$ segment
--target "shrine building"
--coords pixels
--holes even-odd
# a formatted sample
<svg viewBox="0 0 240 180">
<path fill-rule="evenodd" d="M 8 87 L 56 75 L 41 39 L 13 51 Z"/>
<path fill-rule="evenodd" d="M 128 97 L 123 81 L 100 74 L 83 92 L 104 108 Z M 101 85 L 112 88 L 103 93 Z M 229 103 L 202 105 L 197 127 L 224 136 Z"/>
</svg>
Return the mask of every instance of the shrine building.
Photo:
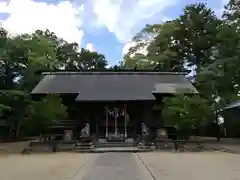
<svg viewBox="0 0 240 180">
<path fill-rule="evenodd" d="M 96 138 L 104 138 L 109 141 L 114 139 L 124 141 L 129 138 L 134 138 L 141 133 L 141 129 L 142 123 L 146 124 L 150 131 L 154 132 L 159 128 L 165 125 L 161 117 L 161 105 L 164 106 L 162 102 L 164 97 L 173 95 L 179 93 L 197 93 L 197 91 L 190 81 L 186 77 L 184 73 L 165 72 L 145 71 L 90 71 L 70 72 L 59 72 L 44 72 L 41 80 L 31 93 L 34 98 L 43 97 L 50 94 L 56 94 L 60 96 L 67 107 L 68 115 L 68 119 L 63 120 L 54 127 L 59 131 L 73 130 L 75 139 L 87 122 L 89 125 L 90 131 L 90 135 Z"/>
</svg>

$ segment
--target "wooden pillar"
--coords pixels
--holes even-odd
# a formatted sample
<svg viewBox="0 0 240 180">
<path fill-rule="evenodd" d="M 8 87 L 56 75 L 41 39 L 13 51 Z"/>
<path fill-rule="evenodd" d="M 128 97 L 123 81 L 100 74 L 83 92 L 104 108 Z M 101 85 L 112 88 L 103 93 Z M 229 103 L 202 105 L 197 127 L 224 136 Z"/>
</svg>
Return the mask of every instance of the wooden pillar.
<svg viewBox="0 0 240 180">
<path fill-rule="evenodd" d="M 98 134 L 98 123 L 96 123 L 95 126 L 95 134 Z"/>
<path fill-rule="evenodd" d="M 108 106 L 106 106 L 106 111 L 105 109 L 106 113 L 106 134 L 105 135 L 107 139 L 108 137 Z"/>
<path fill-rule="evenodd" d="M 117 123 L 117 111 L 114 111 L 115 123 L 115 136 L 119 135 L 118 134 Z"/>
<path fill-rule="evenodd" d="M 124 126 L 125 138 L 127 138 L 127 117 L 126 104 L 124 104 Z"/>
</svg>

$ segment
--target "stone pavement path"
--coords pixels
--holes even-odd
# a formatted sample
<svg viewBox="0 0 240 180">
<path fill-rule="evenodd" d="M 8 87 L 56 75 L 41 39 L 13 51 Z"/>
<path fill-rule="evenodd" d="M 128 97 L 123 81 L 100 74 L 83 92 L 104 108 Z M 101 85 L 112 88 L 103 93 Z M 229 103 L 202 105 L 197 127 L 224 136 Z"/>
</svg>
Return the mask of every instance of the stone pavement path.
<svg viewBox="0 0 240 180">
<path fill-rule="evenodd" d="M 189 179 L 192 180 L 240 180 L 240 155 L 233 154 L 216 151 L 210 151 L 212 152 L 190 153 L 155 152 L 141 153 L 105 153 L 93 154 L 69 153 L 39 154 L 22 155 L 12 154 L 4 154 L 0 155 L 0 180 L 154 180 L 176 180 L 174 179 L 183 180 Z"/>
<path fill-rule="evenodd" d="M 162 153 L 156 152 L 151 153 L 140 153 L 139 156 L 144 162 L 152 173 L 156 180 L 240 180 L 240 155 L 231 154 L 227 153 L 219 152 L 212 152 L 190 153 L 180 153 L 160 152 Z"/>
<path fill-rule="evenodd" d="M 153 179 L 151 175 L 146 168 L 137 155 L 130 153 L 102 153 L 104 154 L 99 154 L 97 158 L 86 166 L 84 171 L 84 175 L 80 170 L 79 175 L 75 176 L 74 180 L 151 180 Z"/>
</svg>

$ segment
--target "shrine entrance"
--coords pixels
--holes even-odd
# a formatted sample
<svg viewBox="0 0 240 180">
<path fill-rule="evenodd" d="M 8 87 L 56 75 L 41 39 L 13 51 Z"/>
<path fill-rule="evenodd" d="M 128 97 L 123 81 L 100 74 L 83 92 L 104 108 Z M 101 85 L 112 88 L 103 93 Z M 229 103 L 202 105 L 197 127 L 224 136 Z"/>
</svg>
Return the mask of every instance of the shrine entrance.
<svg viewBox="0 0 240 180">
<path fill-rule="evenodd" d="M 106 106 L 106 138 L 111 141 L 124 141 L 127 136 L 128 136 L 127 127 L 129 119 L 129 117 L 126 110 L 126 105 L 121 105 L 117 104 L 119 105 L 110 105 Z"/>
</svg>

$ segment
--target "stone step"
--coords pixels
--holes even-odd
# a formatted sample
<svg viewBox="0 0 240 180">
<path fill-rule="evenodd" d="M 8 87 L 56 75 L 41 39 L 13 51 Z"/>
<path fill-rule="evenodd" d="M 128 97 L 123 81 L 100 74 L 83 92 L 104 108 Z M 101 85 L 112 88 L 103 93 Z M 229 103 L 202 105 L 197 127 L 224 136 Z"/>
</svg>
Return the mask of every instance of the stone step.
<svg viewBox="0 0 240 180">
<path fill-rule="evenodd" d="M 120 147 L 137 147 L 137 145 L 123 145 L 125 146 L 117 145 L 95 145 L 94 147 L 98 148 L 102 148 L 113 147 L 117 147 L 115 148 Z"/>
<path fill-rule="evenodd" d="M 148 152 L 153 150 L 149 149 L 140 149 L 136 147 L 105 147 L 103 148 L 98 148 L 88 149 L 76 150 L 76 152 L 78 152 L 85 153 L 83 152 L 90 153 L 102 153 L 117 152 L 126 152 L 124 153 L 129 152 L 129 153 L 144 152 Z"/>
<path fill-rule="evenodd" d="M 77 146 L 73 149 L 78 150 L 88 149 L 92 149 L 96 148 L 92 145 L 93 146 Z"/>
<path fill-rule="evenodd" d="M 75 149 L 83 149 L 94 148 L 94 146 L 92 142 L 80 142 L 75 145 Z"/>
<path fill-rule="evenodd" d="M 126 142 L 97 142 L 95 145 L 95 147 L 136 147 L 137 145 L 136 143 Z"/>
</svg>

